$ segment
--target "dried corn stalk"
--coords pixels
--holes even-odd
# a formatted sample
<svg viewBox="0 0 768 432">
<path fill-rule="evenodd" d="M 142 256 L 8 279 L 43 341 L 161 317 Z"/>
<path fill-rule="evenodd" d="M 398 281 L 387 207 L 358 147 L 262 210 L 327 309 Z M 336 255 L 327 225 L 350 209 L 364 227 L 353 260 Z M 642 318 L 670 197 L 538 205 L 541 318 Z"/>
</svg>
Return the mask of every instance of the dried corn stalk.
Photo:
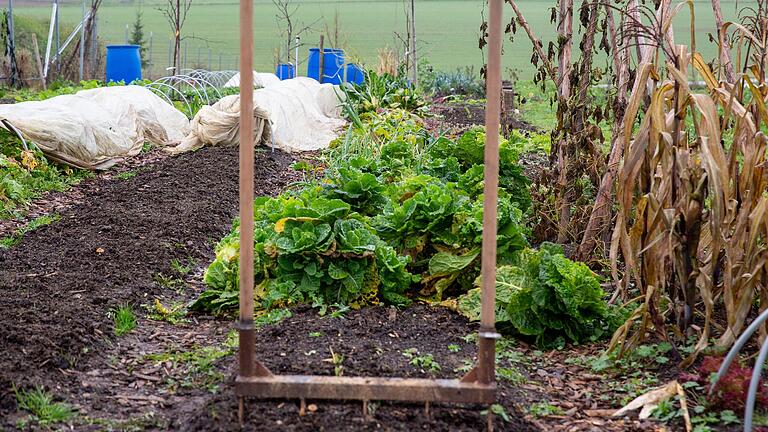
<svg viewBox="0 0 768 432">
<path fill-rule="evenodd" d="M 632 290 L 638 290 L 644 301 L 628 322 L 616 332 L 609 349 L 618 349 L 619 353 L 642 342 L 650 332 L 673 342 L 692 331 L 694 322 L 700 331 L 696 352 L 683 361 L 683 366 L 691 363 L 710 338 L 716 308 L 724 308 L 725 321 L 717 343 L 721 347 L 730 346 L 743 327 L 758 297 L 761 309 L 766 308 L 768 276 L 766 269 L 768 228 L 767 178 L 765 174 L 766 136 L 760 130 L 768 118 L 765 101 L 768 90 L 761 67 L 747 68 L 749 74 L 738 77 L 737 86 L 722 87 L 698 53 L 688 54 L 686 46 L 676 46 L 674 58 L 662 66 L 642 63 L 638 69 L 639 79 L 655 81 L 650 105 L 643 115 L 637 115 L 647 86 L 637 86 L 629 101 L 624 129 L 624 151 L 617 184 L 618 213 L 611 244 L 612 275 L 625 296 Z M 703 77 L 709 88 L 709 94 L 694 94 L 688 86 L 688 78 L 691 67 Z M 620 274 L 618 264 L 620 257 L 626 267 Z M 753 37 L 751 43 L 761 43 Z M 741 26 L 738 31 L 749 32 Z"/>
</svg>

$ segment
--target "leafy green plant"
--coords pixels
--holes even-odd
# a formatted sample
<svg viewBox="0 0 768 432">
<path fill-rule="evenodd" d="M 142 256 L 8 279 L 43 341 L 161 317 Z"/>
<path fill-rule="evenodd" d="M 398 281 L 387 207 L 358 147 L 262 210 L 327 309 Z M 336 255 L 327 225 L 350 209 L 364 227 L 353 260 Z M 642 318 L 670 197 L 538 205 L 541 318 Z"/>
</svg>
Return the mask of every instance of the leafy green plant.
<svg viewBox="0 0 768 432">
<path fill-rule="evenodd" d="M 170 306 L 165 306 L 160 300 L 156 298 L 152 306 L 147 308 L 149 312 L 148 318 L 152 320 L 168 322 L 169 324 L 176 325 L 185 322 L 186 310 L 185 305 L 181 303 L 176 303 Z"/>
<path fill-rule="evenodd" d="M 0 127 L 0 219 L 6 219 L 21 215 L 23 208 L 45 191 L 62 191 L 92 175 L 89 171 L 73 169 L 50 161 L 35 147 L 25 151 L 21 142 L 16 136 Z"/>
<path fill-rule="evenodd" d="M 485 96 L 485 86 L 472 66 L 462 68 L 458 68 L 454 71 L 432 71 L 421 76 L 420 85 L 428 92 L 436 96 L 460 95 L 477 98 L 481 98 Z"/>
<path fill-rule="evenodd" d="M 409 359 L 409 364 L 418 367 L 423 372 L 435 373 L 439 372 L 441 368 L 438 362 L 434 360 L 432 354 L 420 354 L 417 348 L 409 348 L 402 353 L 405 358 Z"/>
<path fill-rule="evenodd" d="M 563 410 L 559 407 L 551 404 L 549 401 L 544 400 L 537 403 L 532 404 L 527 410 L 529 414 L 533 415 L 535 417 L 543 417 L 555 415 L 563 415 Z"/>
<path fill-rule="evenodd" d="M 127 305 L 121 305 L 113 309 L 111 312 L 114 324 L 114 332 L 116 336 L 123 336 L 137 327 L 137 320 L 135 315 L 131 306 L 126 304 Z"/>
<path fill-rule="evenodd" d="M 25 234 L 47 225 L 54 223 L 60 219 L 60 215 L 56 214 L 51 214 L 38 217 L 34 219 L 27 224 L 19 228 L 11 235 L 6 237 L 0 238 L 0 249 L 5 248 L 9 248 L 19 243 Z"/>
<path fill-rule="evenodd" d="M 356 107 L 356 112 L 360 114 L 385 109 L 403 109 L 409 111 L 424 111 L 427 104 L 419 90 L 412 86 L 405 75 L 394 76 L 386 73 L 380 75 L 369 69 L 365 74 L 365 81 L 361 84 L 354 84 L 342 87 L 345 93 L 346 99 Z"/>
<path fill-rule="evenodd" d="M 138 173 L 137 171 L 131 170 L 127 170 L 129 171 L 124 171 L 119 173 L 115 175 L 115 178 L 122 180 L 126 180 L 135 177 Z"/>
<path fill-rule="evenodd" d="M 361 305 L 376 303 L 380 300 L 396 304 L 403 304 L 408 302 L 402 294 L 412 281 L 412 276 L 406 270 L 407 258 L 397 255 L 393 249 L 379 238 L 373 229 L 343 201 L 321 197 L 319 188 L 309 188 L 297 194 L 284 194 L 277 198 L 257 200 L 256 213 L 255 257 L 257 296 L 263 307 L 269 308 L 298 303 Z M 210 288 L 193 304 L 193 308 L 220 311 L 237 305 L 238 228 L 230 235 L 224 238 L 217 248 L 217 260 L 206 270 L 204 278 Z"/>
<path fill-rule="evenodd" d="M 334 369 L 334 376 L 343 376 L 343 363 L 345 358 L 341 353 L 334 352 L 332 348 L 328 348 L 331 354 L 331 357 L 322 361 L 333 363 Z"/>
<path fill-rule="evenodd" d="M 173 259 L 170 264 L 171 269 L 175 272 L 180 276 L 185 276 L 191 272 L 194 268 L 196 264 L 192 259 L 187 260 L 186 264 L 183 264 L 179 259 Z"/>
<path fill-rule="evenodd" d="M 500 417 L 506 422 L 510 422 L 510 418 L 505 409 L 503 405 L 497 404 L 492 404 L 490 408 L 491 413 Z M 484 416 L 488 415 L 488 410 L 483 410 L 479 413 Z"/>
<path fill-rule="evenodd" d="M 525 250 L 514 265 L 502 266 L 497 270 L 497 323 L 501 329 L 533 338 L 537 345 L 544 347 L 562 347 L 568 341 L 578 343 L 596 340 L 609 334 L 621 321 L 622 317 L 614 315 L 608 308 L 603 298 L 605 294 L 596 275 L 586 265 L 568 260 L 558 246 L 544 243 L 539 250 Z M 458 299 L 459 312 L 474 320 L 479 320 L 480 289 L 476 288 Z"/>
<path fill-rule="evenodd" d="M 29 412 L 32 419 L 42 426 L 65 422 L 73 418 L 76 414 L 73 408 L 66 403 L 58 402 L 54 402 L 54 397 L 42 387 L 38 386 L 30 390 L 21 390 L 14 387 L 13 391 L 15 395 L 17 405 L 19 409 Z"/>
</svg>

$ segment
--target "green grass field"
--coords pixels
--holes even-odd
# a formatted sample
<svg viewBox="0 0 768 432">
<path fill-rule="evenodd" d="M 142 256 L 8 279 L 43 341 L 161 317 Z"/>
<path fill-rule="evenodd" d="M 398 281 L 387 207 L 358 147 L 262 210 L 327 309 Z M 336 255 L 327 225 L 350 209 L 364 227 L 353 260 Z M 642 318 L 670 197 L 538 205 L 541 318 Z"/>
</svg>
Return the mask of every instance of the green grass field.
<svg viewBox="0 0 768 432">
<path fill-rule="evenodd" d="M 303 41 L 306 45 L 300 49 L 300 74 L 306 73 L 305 61 L 308 48 L 316 46 L 326 23 L 331 23 L 337 11 L 344 42 L 343 46 L 354 60 L 369 65 L 376 65 L 377 50 L 388 45 L 394 48 L 400 46 L 393 32 L 405 33 L 404 1 L 400 0 L 356 1 L 313 0 L 301 2 L 295 18 L 307 25 L 316 21 L 315 30 L 304 35 Z M 420 56 L 441 70 L 473 64 L 477 71 L 484 60 L 478 47 L 479 26 L 485 2 L 481 0 L 418 0 L 416 4 Z M 207 0 L 193 5 L 183 32 L 186 37 L 186 67 L 204 66 L 218 69 L 221 56 L 221 69 L 237 68 L 238 32 L 238 2 L 229 0 Z M 167 23 L 158 9 L 160 2 L 153 0 L 144 3 L 128 5 L 109 2 L 100 9 L 99 34 L 108 43 L 123 43 L 127 25 L 131 24 L 139 6 L 143 10 L 146 33 L 153 32 L 152 61 L 155 76 L 168 66 L 168 53 L 171 34 Z M 280 33 L 275 17 L 275 8 L 269 0 L 255 0 L 255 67 L 261 71 L 273 71 L 276 63 L 275 49 L 280 45 Z M 504 66 L 518 71 L 521 79 L 531 78 L 531 45 L 521 29 L 514 42 L 505 41 Z M 535 32 L 546 41 L 552 38 L 555 28 L 549 21 L 549 9 L 555 1 L 517 0 Z M 713 14 L 709 0 L 694 1 L 697 19 L 697 39 L 701 51 L 708 59 L 716 54 L 715 47 L 707 41 L 706 35 L 714 30 Z M 686 8 L 677 18 L 675 30 L 678 43 L 689 43 L 689 14 Z M 15 7 L 16 14 L 31 16 L 48 21 L 50 16 L 50 6 Z M 61 9 L 61 20 L 66 23 L 73 23 L 80 18 L 80 4 L 67 3 Z M 726 20 L 736 17 L 736 0 L 722 0 Z M 511 8 L 505 7 L 505 23 L 513 16 Z M 47 35 L 37 35 L 43 45 Z"/>
</svg>

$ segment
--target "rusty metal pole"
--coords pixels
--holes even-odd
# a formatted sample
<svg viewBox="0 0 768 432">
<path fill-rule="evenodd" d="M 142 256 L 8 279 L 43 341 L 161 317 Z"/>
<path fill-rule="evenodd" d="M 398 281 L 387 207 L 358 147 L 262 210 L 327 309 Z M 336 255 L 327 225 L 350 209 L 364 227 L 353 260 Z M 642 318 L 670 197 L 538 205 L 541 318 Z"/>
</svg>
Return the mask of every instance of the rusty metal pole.
<svg viewBox="0 0 768 432">
<path fill-rule="evenodd" d="M 240 0 L 240 110 L 239 179 L 240 252 L 239 261 L 239 281 L 240 295 L 239 299 L 240 311 L 238 326 L 239 334 L 239 364 L 240 376 L 249 377 L 254 376 L 255 339 L 253 322 L 254 306 L 254 275 L 253 266 L 254 244 L 254 211 L 253 207 L 254 193 L 253 89 L 253 0 Z"/>
<path fill-rule="evenodd" d="M 501 38 L 502 0 L 489 0 L 489 34 L 486 91 L 486 115 L 485 119 L 486 131 L 484 182 L 484 194 L 482 252 L 481 262 L 482 266 L 482 295 L 481 326 L 479 334 L 478 373 L 478 381 L 482 383 L 492 383 L 495 379 L 495 343 L 498 336 L 495 330 L 496 254 L 499 154 L 498 150 L 501 100 Z"/>
</svg>

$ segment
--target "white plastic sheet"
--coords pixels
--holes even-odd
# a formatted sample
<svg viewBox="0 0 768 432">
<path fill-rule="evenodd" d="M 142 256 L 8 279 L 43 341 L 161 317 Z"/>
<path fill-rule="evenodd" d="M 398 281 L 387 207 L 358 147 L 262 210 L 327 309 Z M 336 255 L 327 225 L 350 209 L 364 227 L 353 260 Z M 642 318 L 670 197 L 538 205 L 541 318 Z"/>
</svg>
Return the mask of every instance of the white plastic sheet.
<svg viewBox="0 0 768 432">
<path fill-rule="evenodd" d="M 319 150 L 328 147 L 331 141 L 338 137 L 341 129 L 346 123 L 340 116 L 339 89 L 331 84 L 321 84 L 311 78 L 297 77 L 254 91 L 254 111 L 255 143 L 276 148 L 290 152 Z M 193 150 L 206 145 L 237 145 L 239 138 L 239 94 L 223 98 L 212 106 L 201 109 L 192 121 L 192 130 L 179 146 L 168 150 L 175 153 Z"/>
<path fill-rule="evenodd" d="M 31 141 L 52 159 L 85 169 L 105 169 L 128 157 L 134 156 L 140 152 L 145 141 L 161 146 L 176 145 L 189 131 L 189 121 L 183 114 L 146 88 L 139 86 L 114 86 L 81 91 L 73 95 L 64 95 L 41 101 L 34 101 L 8 105 L 0 105 L 0 119 L 4 119 L 20 131 L 26 140 Z"/>
<path fill-rule="evenodd" d="M 259 88 L 265 88 L 279 83 L 282 81 L 275 74 L 271 73 L 261 73 L 254 71 L 253 73 L 254 87 Z M 240 74 L 238 71 L 231 79 L 225 83 L 223 87 L 240 87 Z"/>
</svg>

